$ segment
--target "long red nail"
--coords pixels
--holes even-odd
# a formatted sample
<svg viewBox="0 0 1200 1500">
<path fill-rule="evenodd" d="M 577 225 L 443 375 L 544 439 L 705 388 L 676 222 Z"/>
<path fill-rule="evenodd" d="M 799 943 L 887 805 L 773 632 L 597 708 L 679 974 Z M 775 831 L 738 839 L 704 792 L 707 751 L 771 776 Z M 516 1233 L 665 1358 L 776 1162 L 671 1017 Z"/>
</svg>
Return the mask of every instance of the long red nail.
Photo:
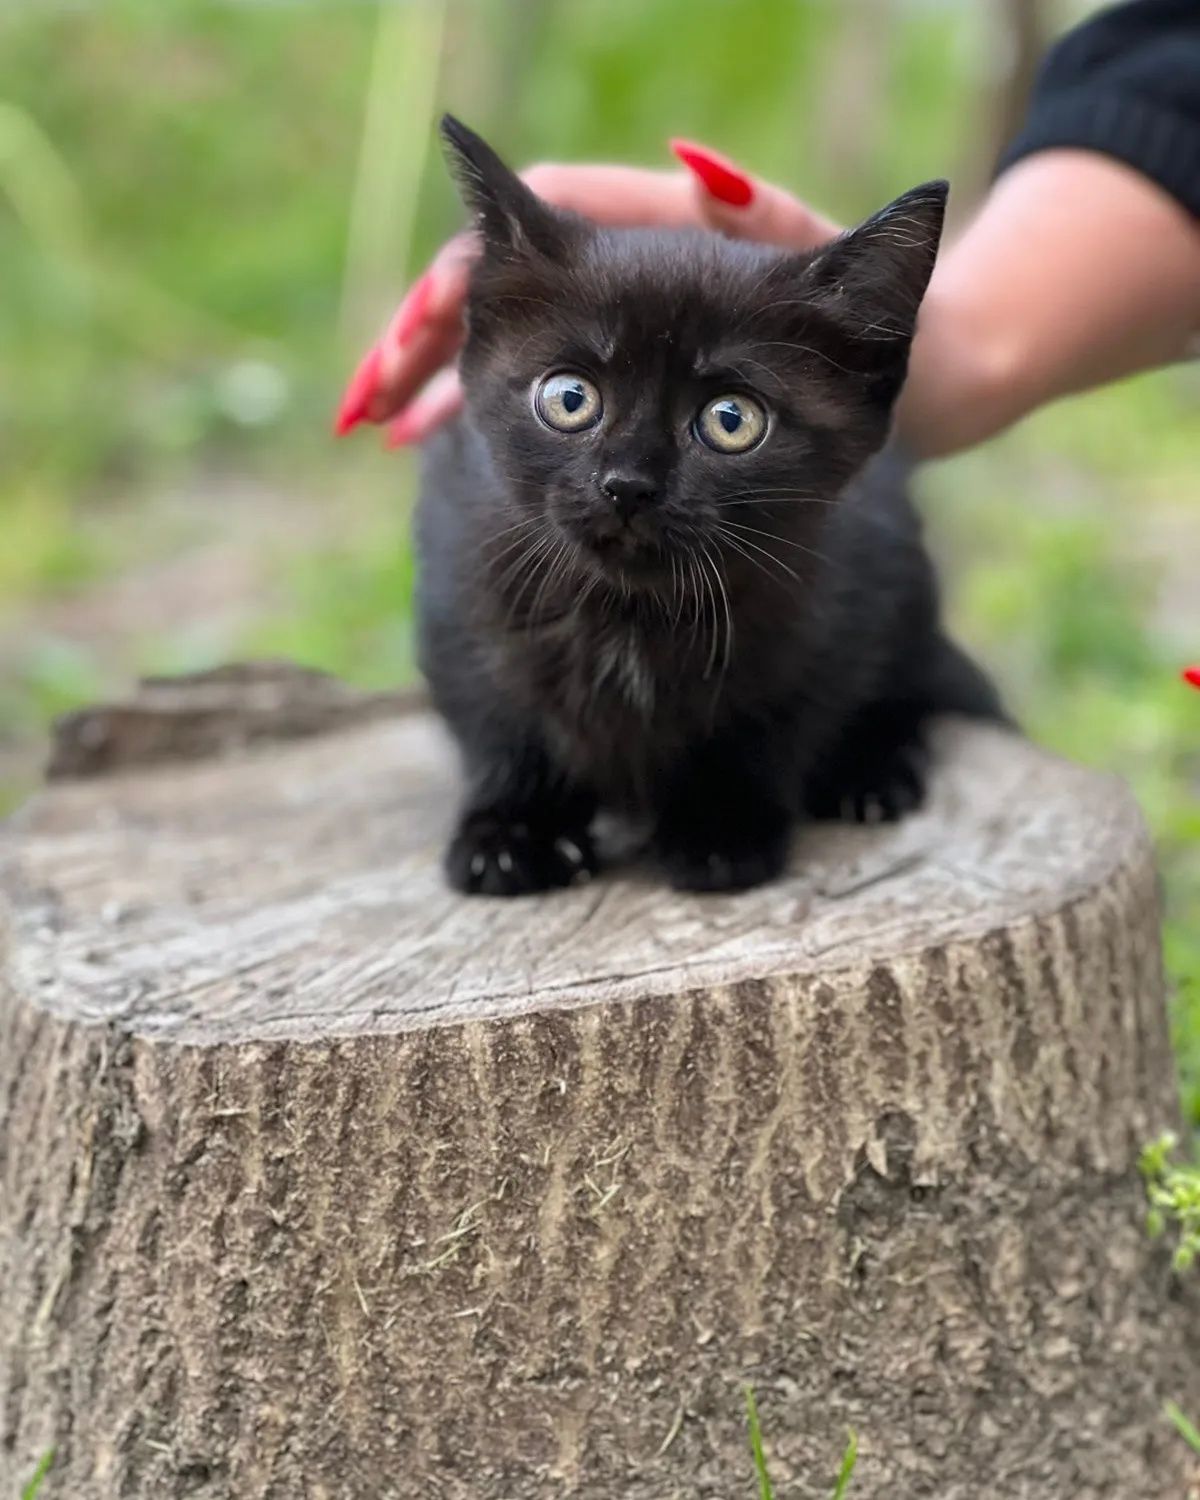
<svg viewBox="0 0 1200 1500">
<path fill-rule="evenodd" d="M 434 285 L 432 272 L 427 271 L 414 284 L 404 299 L 394 318 L 392 330 L 392 338 L 396 348 L 403 348 L 410 340 L 425 319 Z"/>
<path fill-rule="evenodd" d="M 377 344 L 364 357 L 350 381 L 338 412 L 334 429 L 337 436 L 344 436 L 365 419 L 370 402 L 375 394 L 383 352 L 381 346 Z"/>
<path fill-rule="evenodd" d="M 754 191 L 751 180 L 727 159 L 705 148 L 684 140 L 672 139 L 670 145 L 674 154 L 700 181 L 709 194 L 723 203 L 744 208 L 753 201 Z"/>
<path fill-rule="evenodd" d="M 1200 665 L 1189 667 L 1183 670 L 1182 674 L 1183 680 L 1187 682 L 1194 687 L 1200 689 Z"/>
</svg>

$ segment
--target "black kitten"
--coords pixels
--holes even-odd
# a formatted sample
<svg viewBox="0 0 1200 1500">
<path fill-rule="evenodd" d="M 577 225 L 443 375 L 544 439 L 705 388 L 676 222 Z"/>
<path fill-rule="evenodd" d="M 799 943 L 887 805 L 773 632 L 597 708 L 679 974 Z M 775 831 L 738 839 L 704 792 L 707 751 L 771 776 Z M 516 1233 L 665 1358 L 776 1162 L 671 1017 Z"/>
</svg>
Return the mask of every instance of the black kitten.
<svg viewBox="0 0 1200 1500">
<path fill-rule="evenodd" d="M 462 371 L 466 414 L 430 447 L 419 514 L 422 661 L 438 706 L 461 744 L 469 789 L 445 863 L 450 881 L 461 890 L 508 896 L 566 885 L 596 868 L 590 827 L 599 805 L 652 822 L 654 853 L 676 887 L 699 890 L 745 888 L 780 874 L 797 817 L 896 818 L 922 801 L 925 721 L 940 710 L 999 717 L 999 703 L 983 675 L 940 633 L 934 577 L 894 457 L 866 466 L 884 443 L 942 226 L 946 184 L 922 185 L 817 253 L 791 254 L 698 231 L 604 230 L 537 199 L 478 137 L 449 117 L 442 123 L 484 251 L 472 279 Z"/>
</svg>

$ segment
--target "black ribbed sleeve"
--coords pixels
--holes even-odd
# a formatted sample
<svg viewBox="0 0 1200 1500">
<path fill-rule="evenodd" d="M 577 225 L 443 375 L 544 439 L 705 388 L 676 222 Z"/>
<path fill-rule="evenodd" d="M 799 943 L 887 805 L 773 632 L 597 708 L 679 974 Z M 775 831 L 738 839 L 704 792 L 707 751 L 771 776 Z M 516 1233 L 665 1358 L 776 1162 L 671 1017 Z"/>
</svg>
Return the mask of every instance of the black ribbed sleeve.
<svg viewBox="0 0 1200 1500">
<path fill-rule="evenodd" d="M 1133 0 L 1104 10 L 1068 34 L 1051 49 L 1039 72 L 1025 126 L 1001 157 L 1000 170 L 1036 151 L 1059 146 L 1090 149 L 1115 157 L 1157 182 L 1192 213 L 1200 217 L 1200 0 Z"/>
</svg>

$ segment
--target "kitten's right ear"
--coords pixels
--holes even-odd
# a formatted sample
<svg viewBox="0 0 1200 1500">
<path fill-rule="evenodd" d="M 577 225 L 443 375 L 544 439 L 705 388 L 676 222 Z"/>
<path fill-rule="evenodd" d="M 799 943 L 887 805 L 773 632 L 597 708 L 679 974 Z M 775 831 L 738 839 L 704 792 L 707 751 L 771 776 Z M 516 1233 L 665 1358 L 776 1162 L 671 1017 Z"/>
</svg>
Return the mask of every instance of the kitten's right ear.
<svg viewBox="0 0 1200 1500">
<path fill-rule="evenodd" d="M 481 138 L 449 113 L 442 117 L 440 129 L 463 200 L 474 217 L 483 237 L 484 251 L 505 256 L 531 251 L 558 260 L 569 237 L 569 220 L 534 194 Z"/>
</svg>

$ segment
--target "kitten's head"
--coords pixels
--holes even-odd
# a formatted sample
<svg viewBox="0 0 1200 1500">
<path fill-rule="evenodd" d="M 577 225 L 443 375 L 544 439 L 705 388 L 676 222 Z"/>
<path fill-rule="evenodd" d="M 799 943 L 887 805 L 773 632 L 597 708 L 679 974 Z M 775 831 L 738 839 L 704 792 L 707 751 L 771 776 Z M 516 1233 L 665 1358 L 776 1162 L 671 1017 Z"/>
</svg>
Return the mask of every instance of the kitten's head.
<svg viewBox="0 0 1200 1500">
<path fill-rule="evenodd" d="M 487 443 L 506 488 L 502 524 L 512 526 L 512 508 L 547 521 L 581 570 L 629 587 L 660 587 L 690 557 L 716 553 L 732 572 L 770 537 L 795 541 L 819 529 L 829 502 L 886 438 L 892 407 L 904 379 L 916 315 L 936 257 L 947 189 L 941 181 L 918 187 L 816 253 L 789 253 L 696 230 L 606 229 L 550 206 L 523 184 L 479 137 L 448 116 L 442 130 L 484 249 L 472 279 L 462 371 L 469 413 Z"/>
</svg>

